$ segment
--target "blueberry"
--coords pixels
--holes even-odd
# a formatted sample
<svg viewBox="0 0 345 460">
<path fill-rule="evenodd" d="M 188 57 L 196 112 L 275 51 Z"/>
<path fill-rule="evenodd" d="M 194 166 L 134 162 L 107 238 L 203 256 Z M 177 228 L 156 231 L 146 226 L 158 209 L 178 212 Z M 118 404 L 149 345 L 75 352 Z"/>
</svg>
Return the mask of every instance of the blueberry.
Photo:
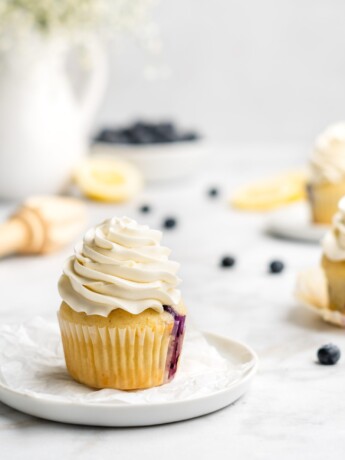
<svg viewBox="0 0 345 460">
<path fill-rule="evenodd" d="M 153 123 L 141 121 L 137 121 L 126 127 L 114 129 L 110 128 L 106 128 L 100 131 L 95 138 L 95 141 L 116 144 L 133 144 L 137 145 L 144 144 L 148 144 L 167 143 L 185 141 L 192 141 L 199 139 L 199 135 L 194 131 L 179 132 L 174 123 L 168 122 Z"/>
<path fill-rule="evenodd" d="M 116 142 L 118 135 L 116 131 L 112 129 L 106 128 L 107 129 L 103 129 L 96 137 L 95 140 L 99 142 L 113 143 Z"/>
<path fill-rule="evenodd" d="M 177 226 L 177 220 L 175 218 L 169 217 L 171 218 L 166 218 L 163 223 L 163 227 L 166 229 L 171 229 Z"/>
<path fill-rule="evenodd" d="M 133 144 L 148 144 L 153 143 L 154 139 L 154 137 L 152 133 L 147 125 L 141 122 L 138 122 L 128 129 L 127 130 L 127 134 Z"/>
<path fill-rule="evenodd" d="M 199 139 L 200 137 L 197 133 L 193 132 L 187 132 L 180 135 L 178 140 L 181 141 L 195 141 Z"/>
<path fill-rule="evenodd" d="M 273 274 L 277 274 L 282 272 L 284 269 L 284 263 L 278 260 L 273 260 L 275 261 L 270 262 L 269 267 L 269 272 Z"/>
<path fill-rule="evenodd" d="M 339 361 L 341 354 L 340 350 L 336 345 L 332 344 L 326 344 L 319 349 L 317 353 L 317 357 L 320 364 L 325 365 L 333 365 L 337 363 Z"/>
<path fill-rule="evenodd" d="M 225 256 L 221 259 L 220 266 L 224 268 L 229 268 L 235 265 L 235 258 L 234 258 L 230 256 Z"/>
<path fill-rule="evenodd" d="M 215 188 L 210 188 L 208 191 L 208 195 L 211 197 L 217 197 L 219 194 L 219 189 L 218 189 L 214 187 Z"/>
<path fill-rule="evenodd" d="M 148 124 L 142 121 L 138 120 L 139 121 L 136 121 L 130 125 L 129 124 L 128 128 L 130 131 L 141 130 L 145 131 L 149 129 Z"/>
<path fill-rule="evenodd" d="M 179 139 L 174 124 L 170 122 L 166 122 L 164 123 L 159 123 L 156 125 L 152 127 L 152 132 L 155 137 L 156 142 L 160 142 L 165 143 L 174 142 Z"/>
<path fill-rule="evenodd" d="M 144 213 L 148 213 L 151 212 L 151 207 L 148 205 L 143 205 L 139 208 L 140 212 Z"/>
<path fill-rule="evenodd" d="M 107 128 L 101 131 L 95 138 L 96 143 L 97 142 L 101 142 L 115 144 L 123 144 L 128 143 L 128 137 L 125 132 L 125 130 L 121 130 L 120 128 L 119 130 Z"/>
<path fill-rule="evenodd" d="M 117 140 L 113 143 L 124 144 L 131 144 L 131 139 L 129 133 L 128 135 L 128 130 L 124 129 L 122 129 L 117 131 Z"/>
</svg>

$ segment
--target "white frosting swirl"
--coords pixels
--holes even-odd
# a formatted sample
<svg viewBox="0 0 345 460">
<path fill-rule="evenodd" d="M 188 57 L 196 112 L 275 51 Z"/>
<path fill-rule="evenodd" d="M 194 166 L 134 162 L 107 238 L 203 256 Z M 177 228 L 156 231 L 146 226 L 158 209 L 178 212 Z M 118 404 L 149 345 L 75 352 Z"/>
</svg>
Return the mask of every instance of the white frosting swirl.
<svg viewBox="0 0 345 460">
<path fill-rule="evenodd" d="M 334 216 L 331 230 L 329 230 L 325 236 L 322 241 L 323 250 L 328 259 L 335 261 L 345 261 L 345 197 L 340 200 L 338 207 L 339 211 Z"/>
<path fill-rule="evenodd" d="M 310 165 L 311 181 L 314 183 L 323 183 L 328 182 L 335 183 L 345 180 L 345 122 L 340 122 L 331 126 L 330 126 L 317 138 L 311 158 Z"/>
<path fill-rule="evenodd" d="M 67 260 L 59 284 L 59 292 L 64 301 L 75 311 L 106 316 L 114 309 L 120 308 L 132 314 L 138 314 L 146 309 L 151 308 L 159 312 L 163 311 L 163 305 L 176 306 L 180 301 L 180 291 L 175 288 L 180 281 L 176 274 L 179 267 L 178 263 L 168 260 L 170 250 L 160 245 L 162 235 L 160 231 L 152 230 L 147 226 L 137 224 L 134 220 L 126 217 L 119 218 L 115 217 L 106 221 L 87 232 L 82 243 L 76 246 L 74 255 Z"/>
</svg>

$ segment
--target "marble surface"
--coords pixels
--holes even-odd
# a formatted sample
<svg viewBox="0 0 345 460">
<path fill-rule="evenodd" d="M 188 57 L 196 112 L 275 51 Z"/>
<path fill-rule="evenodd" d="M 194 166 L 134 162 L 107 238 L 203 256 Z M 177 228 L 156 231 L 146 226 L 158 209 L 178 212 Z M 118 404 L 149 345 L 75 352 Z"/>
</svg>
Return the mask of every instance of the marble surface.
<svg viewBox="0 0 345 460">
<path fill-rule="evenodd" d="M 231 211 L 225 199 L 235 186 L 260 175 L 299 165 L 304 161 L 300 147 L 295 145 L 237 146 L 212 151 L 208 163 L 197 177 L 187 182 L 148 187 L 135 202 L 125 206 L 88 204 L 91 224 L 112 214 L 126 214 L 156 227 L 168 216 L 177 216 L 178 228 L 166 232 L 164 240 L 173 250 L 173 257 L 181 263 L 182 290 L 190 313 L 190 321 L 199 328 L 226 335 L 246 342 L 256 350 L 261 361 L 259 372 L 249 393 L 232 406 L 213 414 L 185 422 L 162 426 L 130 429 L 107 429 L 63 425 L 34 418 L 18 412 L 0 403 L 0 459 L 13 460 L 27 457 L 37 459 L 74 459 L 117 458 L 123 460 L 137 458 L 198 459 L 220 458 L 274 460 L 295 457 L 303 459 L 341 459 L 344 453 L 345 400 L 342 395 L 345 373 L 345 357 L 335 367 L 323 367 L 315 363 L 316 351 L 320 345 L 331 341 L 337 343 L 345 353 L 345 332 L 324 323 L 311 313 L 298 307 L 292 295 L 297 271 L 317 263 L 320 255 L 319 246 L 270 238 L 262 232 L 265 216 Z M 59 303 L 56 285 L 63 261 L 72 249 L 72 245 L 60 253 L 44 257 L 9 258 L 0 262 L 1 297 L 0 308 L 0 322 L 20 322 L 38 314 L 53 318 Z M 286 270 L 281 275 L 268 275 L 267 263 L 276 257 L 286 262 Z M 233 254 L 238 262 L 233 269 L 223 270 L 218 267 L 219 259 L 226 253 Z M 206 189 L 213 185 L 220 186 L 223 192 L 218 199 L 208 199 Z M 138 205 L 149 202 L 153 209 L 151 214 L 139 215 Z M 10 210 L 11 206 L 3 204 L 0 211 L 3 216 Z"/>
</svg>

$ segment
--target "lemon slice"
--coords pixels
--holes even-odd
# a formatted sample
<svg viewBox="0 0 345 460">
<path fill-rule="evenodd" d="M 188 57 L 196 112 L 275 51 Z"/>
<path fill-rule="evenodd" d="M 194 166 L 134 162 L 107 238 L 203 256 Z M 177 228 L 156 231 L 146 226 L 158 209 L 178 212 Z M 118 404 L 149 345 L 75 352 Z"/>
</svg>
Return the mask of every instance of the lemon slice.
<svg viewBox="0 0 345 460">
<path fill-rule="evenodd" d="M 292 202 L 305 199 L 307 176 L 306 171 L 295 171 L 276 176 L 266 180 L 262 180 L 239 189 L 235 192 L 230 201 L 235 208 L 251 211 L 267 211 Z"/>
<path fill-rule="evenodd" d="M 140 173 L 134 166 L 127 162 L 110 156 L 99 155 L 89 159 L 80 164 L 75 172 L 74 177 L 76 183 L 84 195 L 93 199 L 108 202 L 114 202 L 118 203 L 127 201 L 137 194 L 142 186 L 142 177 Z"/>
</svg>

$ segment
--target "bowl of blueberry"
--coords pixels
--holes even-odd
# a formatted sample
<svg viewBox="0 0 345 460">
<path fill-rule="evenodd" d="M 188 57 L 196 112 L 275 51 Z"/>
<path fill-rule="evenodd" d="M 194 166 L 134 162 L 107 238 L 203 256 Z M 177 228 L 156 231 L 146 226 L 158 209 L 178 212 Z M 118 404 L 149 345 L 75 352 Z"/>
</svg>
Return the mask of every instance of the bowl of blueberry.
<svg viewBox="0 0 345 460">
<path fill-rule="evenodd" d="M 155 182 L 186 177 L 196 172 L 201 167 L 206 151 L 200 135 L 196 132 L 179 128 L 172 122 L 155 122 L 138 121 L 127 126 L 115 128 L 110 127 L 102 129 L 96 136 L 92 148 L 92 154 L 113 154 L 135 164 L 140 170 L 147 181 Z"/>
</svg>

